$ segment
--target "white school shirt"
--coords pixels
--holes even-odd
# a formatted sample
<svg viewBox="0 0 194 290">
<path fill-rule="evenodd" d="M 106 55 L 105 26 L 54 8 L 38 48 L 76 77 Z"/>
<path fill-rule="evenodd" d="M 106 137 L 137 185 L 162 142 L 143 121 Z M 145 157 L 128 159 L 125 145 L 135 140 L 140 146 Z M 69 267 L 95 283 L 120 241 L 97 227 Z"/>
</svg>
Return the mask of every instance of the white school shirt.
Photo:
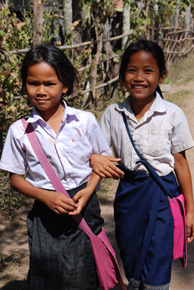
<svg viewBox="0 0 194 290">
<path fill-rule="evenodd" d="M 85 182 L 87 182 L 92 172 L 89 161 L 91 154 L 96 153 L 96 154 L 111 155 L 111 151 L 93 114 L 67 106 L 64 101 L 64 113 L 61 126 L 57 135 L 47 123 L 42 118 L 36 109 L 34 107 L 27 121 L 32 124 L 43 149 L 53 168 L 67 190 L 77 187 Z M 33 186 L 44 189 L 53 190 L 53 187 L 36 157 L 34 152 L 25 133 L 21 120 L 19 120 L 14 123 L 9 128 L 0 162 L 0 168 L 10 172 L 22 175 L 26 174 L 26 180 L 30 182 Z"/>
<path fill-rule="evenodd" d="M 112 147 L 115 157 L 121 157 L 121 163 L 132 170 L 140 170 L 147 172 L 144 166 L 136 163 L 139 159 L 134 149 L 128 136 L 122 116 L 122 112 L 125 113 L 129 129 L 133 140 L 142 157 L 157 171 L 160 176 L 164 176 L 167 175 L 174 170 L 174 159 L 173 154 L 186 150 L 194 146 L 194 142 L 192 138 L 189 130 L 187 121 L 183 112 L 178 106 L 161 98 L 158 92 L 151 107 L 144 115 L 139 122 L 135 117 L 130 104 L 130 95 L 123 103 L 110 105 L 105 111 L 99 124 L 108 143 Z"/>
</svg>

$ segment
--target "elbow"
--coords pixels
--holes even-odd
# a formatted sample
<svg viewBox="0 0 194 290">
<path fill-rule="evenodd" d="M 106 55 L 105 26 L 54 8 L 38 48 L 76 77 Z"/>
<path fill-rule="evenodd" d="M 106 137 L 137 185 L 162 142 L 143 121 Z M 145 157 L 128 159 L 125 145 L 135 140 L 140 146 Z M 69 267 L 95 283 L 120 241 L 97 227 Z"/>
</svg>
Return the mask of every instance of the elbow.
<svg viewBox="0 0 194 290">
<path fill-rule="evenodd" d="M 24 178 L 22 177 L 24 176 L 20 176 L 16 174 L 12 173 L 10 173 L 10 184 L 12 188 L 17 189 L 18 186 L 20 182 L 20 177 Z"/>
</svg>

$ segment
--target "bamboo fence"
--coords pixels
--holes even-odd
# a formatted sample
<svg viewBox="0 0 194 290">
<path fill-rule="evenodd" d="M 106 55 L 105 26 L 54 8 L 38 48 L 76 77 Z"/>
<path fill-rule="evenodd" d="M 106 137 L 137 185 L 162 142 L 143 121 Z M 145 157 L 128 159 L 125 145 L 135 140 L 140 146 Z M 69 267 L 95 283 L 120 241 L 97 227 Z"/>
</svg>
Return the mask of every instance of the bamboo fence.
<svg viewBox="0 0 194 290">
<path fill-rule="evenodd" d="M 194 49 L 194 31 L 190 30 L 181 29 L 177 29 L 169 27 L 159 30 L 155 28 L 150 28 L 150 38 L 154 41 L 158 42 L 162 46 L 164 53 L 167 66 L 168 67 L 174 63 L 193 53 Z M 103 51 L 99 60 L 97 64 L 97 71 L 104 72 L 97 74 L 96 78 L 97 78 L 96 82 L 95 91 L 98 94 L 107 90 L 112 97 L 113 94 L 118 82 L 119 76 L 118 77 L 119 69 L 119 62 L 114 62 L 114 58 L 120 59 L 123 51 L 119 51 L 114 52 L 114 46 L 116 42 L 127 36 L 128 36 L 130 40 L 130 34 L 124 34 L 114 37 L 107 38 L 102 40 L 103 45 L 102 46 Z M 88 79 L 82 84 L 81 88 L 78 93 L 83 97 L 84 101 L 83 106 L 87 103 L 87 98 L 91 97 L 92 90 L 90 84 L 91 79 L 90 79 L 92 67 L 92 57 L 87 60 L 87 64 L 81 65 L 78 69 L 79 72 L 82 73 L 87 70 Z M 82 43 L 69 45 L 59 46 L 61 50 L 65 51 L 69 50 L 74 51 L 78 54 L 82 49 L 86 49 L 86 47 L 92 49 L 97 45 L 97 41 L 90 41 L 84 42 Z M 17 50 L 10 51 L 10 53 L 17 54 L 22 54 L 26 53 L 29 49 L 19 49 Z M 106 51 L 105 43 L 109 43 L 109 50 Z M 76 98 L 76 94 L 70 97 L 72 99 Z M 85 93 L 87 96 L 84 97 Z M 110 44 L 113 42 L 113 45 Z"/>
</svg>

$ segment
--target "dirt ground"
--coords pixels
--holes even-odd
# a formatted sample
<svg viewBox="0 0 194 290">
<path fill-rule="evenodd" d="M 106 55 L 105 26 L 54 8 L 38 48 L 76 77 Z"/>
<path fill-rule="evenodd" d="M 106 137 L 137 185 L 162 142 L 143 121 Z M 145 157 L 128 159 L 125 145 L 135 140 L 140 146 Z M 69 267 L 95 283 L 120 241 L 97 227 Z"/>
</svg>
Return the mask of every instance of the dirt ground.
<svg viewBox="0 0 194 290">
<path fill-rule="evenodd" d="M 0 214 L 0 289 L 5 290 L 27 290 L 28 288 L 26 279 L 27 275 L 29 258 L 28 251 L 28 247 L 26 227 L 25 221 L 31 202 L 29 202 L 29 207 L 23 207 L 19 209 L 17 216 L 12 224 L 7 226 L 3 220 L 3 218 Z M 179 261 L 173 261 L 172 279 L 170 289 L 171 290 L 194 290 L 194 242 L 188 245 L 188 265 L 186 269 L 183 269 Z M 105 180 L 105 185 L 106 191 L 104 195 L 100 194 L 99 198 L 101 206 L 102 214 L 105 220 L 105 228 L 109 238 L 116 252 L 123 276 L 124 277 L 122 265 L 116 245 L 114 234 L 114 230 L 113 209 L 112 205 L 115 191 L 117 185 L 117 181 L 109 180 Z M 171 85 L 170 91 L 165 93 L 166 97 L 178 92 L 183 91 L 187 91 L 187 96 L 181 101 L 181 105 L 186 115 L 193 138 L 194 138 L 194 97 L 193 93 L 194 89 L 194 80 L 193 80 L 181 86 L 175 86 Z M 187 155 L 194 181 L 194 149 L 189 150 Z M 125 277 L 123 281 L 127 282 Z"/>
</svg>

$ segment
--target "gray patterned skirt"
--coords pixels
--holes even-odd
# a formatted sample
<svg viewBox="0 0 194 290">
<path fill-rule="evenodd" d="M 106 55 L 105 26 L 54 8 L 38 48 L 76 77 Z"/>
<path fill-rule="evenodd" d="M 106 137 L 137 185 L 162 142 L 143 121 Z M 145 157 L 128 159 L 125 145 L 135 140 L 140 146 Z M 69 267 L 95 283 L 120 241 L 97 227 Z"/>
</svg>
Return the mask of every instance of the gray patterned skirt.
<svg viewBox="0 0 194 290">
<path fill-rule="evenodd" d="M 61 216 L 53 212 L 44 204 L 38 201 L 35 201 L 34 205 L 27 218 L 27 223 L 29 239 L 30 259 L 30 267 L 28 276 L 30 290 L 95 290 L 98 288 L 98 281 L 95 264 L 89 238 L 81 231 L 71 216 L 65 214 Z M 96 194 L 94 193 L 84 209 L 82 214 L 90 227 L 95 234 L 99 233 L 103 224 L 103 220 L 100 216 L 100 209 L 98 200 Z M 82 185 L 81 187 L 68 191 L 69 194 L 72 198 L 76 193 L 86 185 Z"/>
</svg>

